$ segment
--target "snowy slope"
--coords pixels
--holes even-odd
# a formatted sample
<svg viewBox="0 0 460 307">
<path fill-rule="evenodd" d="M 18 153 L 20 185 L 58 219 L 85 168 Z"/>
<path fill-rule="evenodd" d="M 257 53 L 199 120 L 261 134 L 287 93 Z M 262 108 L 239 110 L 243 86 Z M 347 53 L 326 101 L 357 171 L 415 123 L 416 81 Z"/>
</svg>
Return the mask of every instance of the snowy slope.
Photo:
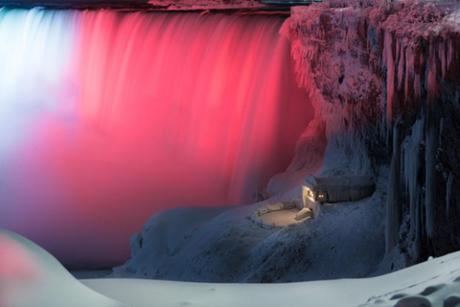
<svg viewBox="0 0 460 307">
<path fill-rule="evenodd" d="M 123 305 L 105 297 L 86 287 L 77 280 L 51 255 L 30 241 L 18 235 L 0 229 L 0 307 L 81 307 L 85 306 L 104 307 L 122 307 Z"/>
<path fill-rule="evenodd" d="M 295 307 L 299 306 L 310 307 L 329 306 L 327 307 L 378 306 L 386 307 L 393 306 L 402 307 L 455 306 L 444 303 L 449 302 L 459 302 L 460 280 L 455 280 L 460 274 L 460 253 L 455 253 L 440 258 L 434 259 L 404 270 L 374 278 L 364 279 L 350 279 L 282 284 L 214 284 L 169 282 L 150 280 L 115 279 L 107 280 L 83 280 L 86 285 L 106 295 L 117 299 L 133 307 L 157 307 L 188 306 L 211 307 L 252 307 L 256 306 L 271 307 Z"/>
<path fill-rule="evenodd" d="M 300 200 L 299 188 L 257 204 L 230 209 L 204 209 L 200 208 L 174 209 L 152 217 L 145 225 L 140 233 L 131 239 L 132 258 L 122 266 L 114 269 L 114 277 L 162 279 L 184 281 L 217 282 L 286 282 L 351 277 L 366 277 L 379 270 L 378 266 L 383 257 L 384 248 L 383 201 L 385 197 L 385 174 L 382 174 L 377 191 L 372 197 L 356 202 L 333 204 L 323 206 L 317 218 L 284 227 L 271 227 L 271 225 L 262 225 L 254 217 L 257 209 L 278 201 Z"/>
<path fill-rule="evenodd" d="M 149 280 L 123 279 L 105 279 L 83 280 L 83 284 L 107 296 L 117 300 L 131 307 L 161 307 L 184 306 L 211 307 L 245 307 L 262 306 L 267 307 L 328 306 L 332 307 L 373 306 L 414 306 L 442 306 L 446 302 L 459 302 L 455 294 L 460 292 L 460 283 L 457 279 L 460 275 L 460 251 L 440 258 L 434 259 L 404 270 L 374 278 L 364 279 L 350 279 L 284 284 L 222 284 L 169 282 Z M 99 295 L 85 287 L 76 280 L 49 254 L 31 242 L 17 235 L 4 231 L 0 231 L 0 299 L 0 306 L 5 307 L 69 306 L 114 307 L 122 305 Z"/>
</svg>

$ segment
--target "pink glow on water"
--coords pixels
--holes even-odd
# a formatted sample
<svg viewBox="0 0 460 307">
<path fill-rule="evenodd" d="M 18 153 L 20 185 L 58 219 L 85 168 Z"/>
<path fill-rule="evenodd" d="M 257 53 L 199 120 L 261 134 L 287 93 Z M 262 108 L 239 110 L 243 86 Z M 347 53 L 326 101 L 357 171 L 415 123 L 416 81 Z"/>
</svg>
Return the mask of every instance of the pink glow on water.
<svg viewBox="0 0 460 307">
<path fill-rule="evenodd" d="M 33 131 L 24 138 L 12 163 L 6 167 L 10 176 L 6 179 L 13 188 L 6 192 L 9 204 L 7 220 L 0 218 L 0 222 L 38 241 L 67 263 L 98 263 L 120 260 L 127 256 L 129 238 L 153 213 L 176 207 L 249 203 L 255 193 L 264 189 L 270 177 L 286 168 L 292 158 L 296 141 L 312 116 L 304 91 L 297 88 L 289 56 L 289 44 L 277 34 L 283 20 L 277 17 L 182 14 L 118 14 L 106 11 L 78 13 L 69 19 L 75 31 L 70 58 L 56 96 L 61 97 L 53 109 L 41 112 L 33 120 Z"/>
</svg>

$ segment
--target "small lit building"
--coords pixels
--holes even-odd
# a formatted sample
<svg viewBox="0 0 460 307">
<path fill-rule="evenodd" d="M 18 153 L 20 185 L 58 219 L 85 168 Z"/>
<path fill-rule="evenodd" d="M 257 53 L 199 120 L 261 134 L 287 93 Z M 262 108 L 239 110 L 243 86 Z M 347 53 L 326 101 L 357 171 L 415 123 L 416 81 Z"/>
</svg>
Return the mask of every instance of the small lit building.
<svg viewBox="0 0 460 307">
<path fill-rule="evenodd" d="M 321 210 L 321 204 L 326 203 L 332 203 L 358 201 L 372 195 L 375 190 L 375 184 L 373 178 L 369 176 L 337 176 L 321 177 L 311 176 L 306 178 L 302 187 L 302 201 L 298 198 L 295 200 L 267 204 L 263 207 L 258 209 L 255 213 L 253 220 L 262 225 L 278 226 L 279 227 L 301 222 L 309 219 L 318 217 Z"/>
<path fill-rule="evenodd" d="M 302 193 L 303 203 L 305 207 L 309 207 L 310 202 L 321 203 L 331 203 L 342 202 L 357 201 L 370 196 L 375 192 L 375 184 L 372 177 L 368 176 L 338 176 L 320 177 L 310 176 L 305 180 Z"/>
</svg>

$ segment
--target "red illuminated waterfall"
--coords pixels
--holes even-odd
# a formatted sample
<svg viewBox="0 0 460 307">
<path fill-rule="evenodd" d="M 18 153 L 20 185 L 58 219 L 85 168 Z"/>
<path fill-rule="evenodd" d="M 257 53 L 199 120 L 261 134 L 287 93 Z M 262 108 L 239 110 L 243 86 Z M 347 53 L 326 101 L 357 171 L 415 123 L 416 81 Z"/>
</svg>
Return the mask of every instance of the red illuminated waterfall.
<svg viewBox="0 0 460 307">
<path fill-rule="evenodd" d="M 297 88 L 289 54 L 289 44 L 277 34 L 282 21 L 279 17 L 212 14 L 203 16 L 193 13 L 172 14 L 118 13 L 100 11 L 66 13 L 67 30 L 43 39 L 69 41 L 59 79 L 54 85 L 47 84 L 43 90 L 57 101 L 52 106 L 40 108 L 27 121 L 29 129 L 21 135 L 4 168 L 8 189 L 3 187 L 1 199 L 6 205 L 0 224 L 27 235 L 47 247 L 67 263 L 95 263 L 107 261 L 118 261 L 127 255 L 129 238 L 149 216 L 165 209 L 188 206 L 249 203 L 256 192 L 263 190 L 270 177 L 286 168 L 292 158 L 296 141 L 310 119 L 310 109 L 303 91 Z M 51 29 L 60 12 L 40 12 L 41 16 L 36 25 Z M 30 22 L 38 11 L 17 22 Z M 37 43 L 34 31 L 24 37 Z"/>
</svg>

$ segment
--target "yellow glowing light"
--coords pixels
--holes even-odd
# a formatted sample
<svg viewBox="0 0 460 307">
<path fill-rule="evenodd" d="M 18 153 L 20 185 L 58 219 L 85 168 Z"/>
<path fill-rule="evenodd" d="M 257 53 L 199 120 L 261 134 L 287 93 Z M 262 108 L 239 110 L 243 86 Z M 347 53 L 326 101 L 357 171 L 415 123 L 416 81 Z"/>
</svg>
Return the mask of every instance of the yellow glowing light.
<svg viewBox="0 0 460 307">
<path fill-rule="evenodd" d="M 327 200 L 327 193 L 322 191 L 320 191 L 319 193 L 318 191 L 317 197 L 318 201 L 323 202 Z"/>
<path fill-rule="evenodd" d="M 307 196 L 313 200 L 315 199 L 315 196 L 313 191 L 309 190 L 307 192 Z"/>
<path fill-rule="evenodd" d="M 304 196 L 310 200 L 312 201 L 316 201 L 315 192 L 309 188 L 308 187 L 304 187 Z"/>
</svg>

